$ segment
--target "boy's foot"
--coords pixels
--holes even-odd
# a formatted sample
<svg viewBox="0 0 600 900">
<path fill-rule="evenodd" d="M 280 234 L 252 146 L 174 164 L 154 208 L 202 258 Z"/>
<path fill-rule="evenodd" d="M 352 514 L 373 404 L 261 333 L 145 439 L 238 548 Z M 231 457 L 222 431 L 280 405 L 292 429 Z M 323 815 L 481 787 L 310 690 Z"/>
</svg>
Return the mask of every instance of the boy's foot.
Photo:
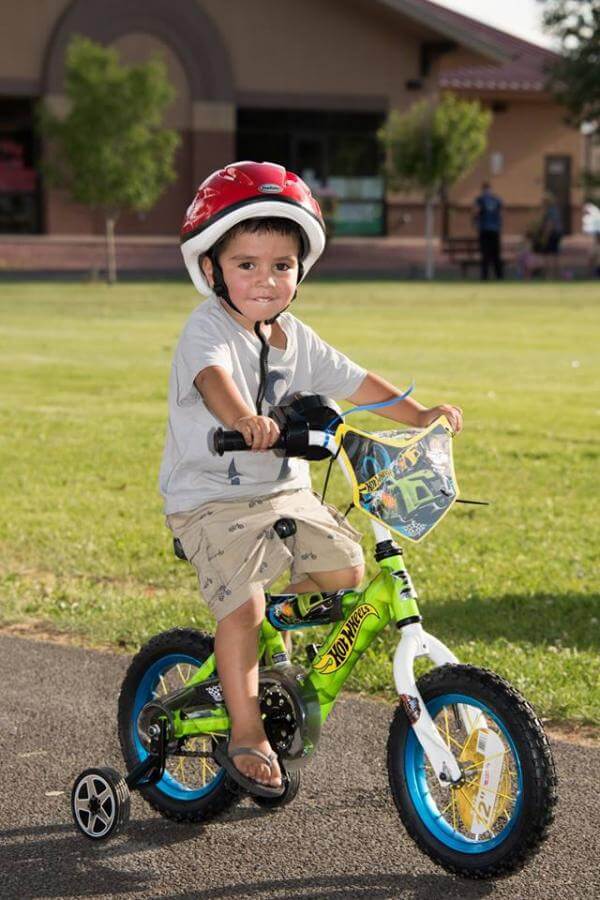
<svg viewBox="0 0 600 900">
<path fill-rule="evenodd" d="M 282 781 L 276 756 L 266 741 L 260 741 L 261 745 L 267 743 L 270 751 L 266 754 L 254 747 L 240 746 L 236 747 L 231 744 L 218 743 L 213 750 L 215 759 L 228 773 L 233 780 L 250 793 L 258 796 L 271 797 L 278 797 L 282 795 L 285 789 Z M 264 770 L 269 773 L 269 780 L 263 780 L 262 774 L 257 778 L 247 775 L 243 768 L 253 772 L 256 768 Z M 244 761 L 239 766 L 237 760 Z"/>
<path fill-rule="evenodd" d="M 228 751 L 230 758 L 233 751 L 237 751 L 241 748 L 248 748 L 257 751 L 266 758 L 263 759 L 253 754 L 245 754 L 237 752 L 235 756 L 235 767 L 245 776 L 259 783 L 272 788 L 280 788 L 282 784 L 281 773 L 276 756 L 266 738 L 259 739 L 245 738 L 241 735 L 239 739 L 229 740 Z M 265 761 L 270 758 L 270 765 Z"/>
</svg>

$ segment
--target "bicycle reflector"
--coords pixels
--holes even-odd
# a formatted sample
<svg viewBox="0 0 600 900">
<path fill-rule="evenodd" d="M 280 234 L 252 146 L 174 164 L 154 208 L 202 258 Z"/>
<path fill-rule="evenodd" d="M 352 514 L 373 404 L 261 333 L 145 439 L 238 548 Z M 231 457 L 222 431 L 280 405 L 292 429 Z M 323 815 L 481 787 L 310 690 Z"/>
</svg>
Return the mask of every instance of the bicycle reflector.
<svg viewBox="0 0 600 900">
<path fill-rule="evenodd" d="M 367 433 L 342 424 L 336 432 L 336 439 L 341 445 L 341 453 L 352 477 L 354 505 L 410 541 L 419 542 L 439 523 L 458 497 L 459 492 L 452 459 L 452 431 L 446 418 L 442 415 L 426 429 Z"/>
</svg>

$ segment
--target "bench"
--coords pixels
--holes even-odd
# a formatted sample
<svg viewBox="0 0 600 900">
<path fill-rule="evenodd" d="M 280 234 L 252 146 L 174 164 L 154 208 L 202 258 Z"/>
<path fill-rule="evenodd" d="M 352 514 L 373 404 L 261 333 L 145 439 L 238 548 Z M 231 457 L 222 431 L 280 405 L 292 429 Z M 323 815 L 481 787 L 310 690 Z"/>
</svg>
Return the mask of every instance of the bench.
<svg viewBox="0 0 600 900">
<path fill-rule="evenodd" d="M 442 246 L 443 252 L 445 253 L 452 264 L 456 264 L 460 266 L 462 277 L 466 278 L 469 267 L 473 266 L 479 269 L 481 265 L 481 255 L 479 242 L 479 238 L 475 236 L 468 236 L 466 237 L 458 237 L 444 238 Z M 505 271 L 507 264 L 515 263 L 515 252 L 509 249 L 508 254 L 505 249 L 502 255 L 502 265 Z"/>
<path fill-rule="evenodd" d="M 446 238 L 443 242 L 443 251 L 448 257 L 449 261 L 453 264 L 459 264 L 463 278 L 467 277 L 468 267 L 473 266 L 479 268 L 481 264 L 481 257 L 478 237 L 457 237 L 453 238 Z"/>
</svg>

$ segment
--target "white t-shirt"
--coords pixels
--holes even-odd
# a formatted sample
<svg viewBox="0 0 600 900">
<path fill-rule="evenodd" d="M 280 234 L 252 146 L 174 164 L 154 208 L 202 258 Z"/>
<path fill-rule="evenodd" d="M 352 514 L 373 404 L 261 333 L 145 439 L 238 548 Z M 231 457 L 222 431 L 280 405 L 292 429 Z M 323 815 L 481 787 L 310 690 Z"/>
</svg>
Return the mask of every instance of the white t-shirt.
<svg viewBox="0 0 600 900">
<path fill-rule="evenodd" d="M 160 474 L 160 490 L 165 499 L 165 514 L 186 511 L 212 500 L 234 500 L 286 490 L 310 487 L 309 463 L 302 459 L 279 457 L 272 450 L 256 454 L 248 452 L 232 452 L 219 456 L 212 451 L 212 436 L 215 429 L 224 425 L 207 409 L 194 383 L 196 376 L 207 366 L 220 366 L 230 374 L 247 405 L 254 410 L 259 385 L 261 344 L 256 334 L 245 329 L 223 309 L 217 297 L 212 295 L 192 312 L 182 332 L 172 363 L 169 386 L 169 417 L 166 440 Z M 277 321 L 287 338 L 286 350 L 269 347 L 267 387 L 262 412 L 266 415 L 271 407 L 279 405 L 297 391 L 320 393 L 335 399 L 344 399 L 356 392 L 367 372 L 319 338 L 316 333 L 289 313 L 282 313 Z"/>
</svg>

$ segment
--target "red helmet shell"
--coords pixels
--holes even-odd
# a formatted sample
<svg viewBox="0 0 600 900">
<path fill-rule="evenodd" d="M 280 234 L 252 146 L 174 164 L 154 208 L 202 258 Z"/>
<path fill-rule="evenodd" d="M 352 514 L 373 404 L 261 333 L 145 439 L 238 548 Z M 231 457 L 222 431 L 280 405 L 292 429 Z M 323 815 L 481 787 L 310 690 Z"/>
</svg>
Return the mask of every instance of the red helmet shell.
<svg viewBox="0 0 600 900">
<path fill-rule="evenodd" d="M 191 278 L 198 290 L 205 295 L 212 292 L 200 268 L 199 260 L 229 229 L 247 219 L 261 217 L 280 217 L 295 221 L 302 229 L 306 238 L 307 251 L 302 261 L 305 276 L 323 252 L 325 244 L 325 230 L 320 208 L 309 188 L 301 178 L 276 163 L 243 161 L 231 164 L 209 176 L 200 186 L 194 199 L 186 212 L 181 231 L 182 253 Z"/>
</svg>

